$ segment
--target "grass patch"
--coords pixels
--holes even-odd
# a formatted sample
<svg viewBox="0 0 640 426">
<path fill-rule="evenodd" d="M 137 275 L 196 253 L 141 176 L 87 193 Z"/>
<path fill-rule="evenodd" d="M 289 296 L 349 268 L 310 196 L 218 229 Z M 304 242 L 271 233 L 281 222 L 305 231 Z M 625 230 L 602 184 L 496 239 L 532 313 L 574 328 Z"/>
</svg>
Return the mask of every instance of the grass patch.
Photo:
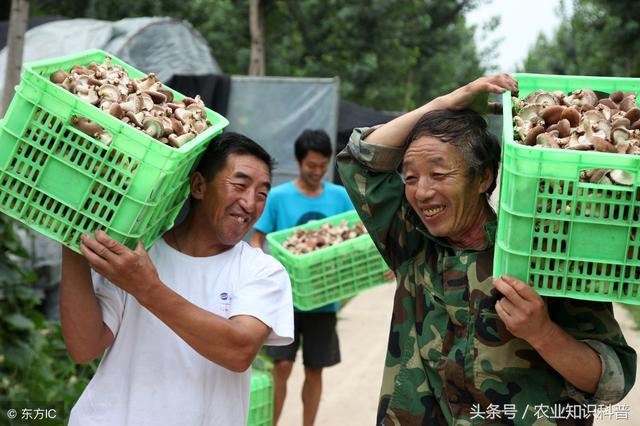
<svg viewBox="0 0 640 426">
<path fill-rule="evenodd" d="M 640 305 L 637 305 L 623 304 L 624 308 L 630 313 L 634 321 L 635 325 L 634 329 L 636 330 L 640 330 Z"/>
</svg>

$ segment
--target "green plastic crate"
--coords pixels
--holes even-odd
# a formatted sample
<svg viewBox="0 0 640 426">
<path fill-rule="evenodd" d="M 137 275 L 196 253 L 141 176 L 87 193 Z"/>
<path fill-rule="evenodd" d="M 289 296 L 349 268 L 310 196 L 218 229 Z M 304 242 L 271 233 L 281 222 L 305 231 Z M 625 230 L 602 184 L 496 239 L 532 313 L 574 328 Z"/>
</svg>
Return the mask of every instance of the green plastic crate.
<svg viewBox="0 0 640 426">
<path fill-rule="evenodd" d="M 253 369 L 251 377 L 251 387 L 248 418 L 247 426 L 271 426 L 273 421 L 274 399 L 274 392 L 272 376 L 270 371 L 257 370 Z"/>
<path fill-rule="evenodd" d="M 59 69 L 70 70 L 74 64 L 102 63 L 108 54 L 114 63 L 126 69 L 132 79 L 146 75 L 104 51 L 94 49 L 63 57 L 25 64 L 21 82 L 0 126 L 0 211 L 24 223 L 30 227 L 78 252 L 79 235 L 100 229 L 132 249 L 140 238 L 147 248 L 164 232 L 171 227 L 189 191 L 188 177 L 210 140 L 229 124 L 224 117 L 209 109 L 205 110 L 212 126 L 179 149 L 165 145 L 50 82 L 49 75 Z M 74 115 L 87 117 L 105 128 L 113 137 L 111 144 L 107 145 L 75 129 L 70 123 Z M 179 100 L 185 96 L 173 91 L 175 98 Z"/>
<path fill-rule="evenodd" d="M 327 223 L 338 225 L 345 219 L 351 227 L 360 219 L 354 210 L 295 227 L 267 234 L 267 239 L 272 255 L 281 262 L 287 271 L 291 280 L 294 306 L 303 310 L 310 310 L 354 295 L 362 291 L 385 282 L 383 274 L 388 268 L 369 235 L 363 235 L 336 245 L 328 247 L 302 255 L 294 255 L 282 246 L 283 242 L 298 229 L 319 229 L 322 224 Z"/>
<path fill-rule="evenodd" d="M 513 134 L 511 93 L 507 92 L 503 96 L 503 152 L 498 222 L 494 262 L 494 276 L 509 274 L 531 284 L 540 294 L 598 301 L 612 301 L 640 305 L 640 156 L 531 147 L 514 142 Z M 618 90 L 640 92 L 640 79 L 516 74 L 522 99 L 535 90 L 560 90 L 567 93 L 582 87 L 608 93 Z M 583 183 L 578 180 L 581 171 L 595 168 L 612 168 L 634 173 L 636 182 L 630 187 L 612 185 Z"/>
</svg>

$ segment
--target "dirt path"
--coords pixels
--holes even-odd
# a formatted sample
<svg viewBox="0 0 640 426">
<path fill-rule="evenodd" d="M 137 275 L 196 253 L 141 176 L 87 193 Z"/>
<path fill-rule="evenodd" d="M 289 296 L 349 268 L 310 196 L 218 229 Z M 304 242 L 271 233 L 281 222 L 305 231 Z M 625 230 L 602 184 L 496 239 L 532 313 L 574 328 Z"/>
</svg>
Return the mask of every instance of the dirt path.
<svg viewBox="0 0 640 426">
<path fill-rule="evenodd" d="M 315 426 L 354 425 L 374 425 L 379 394 L 395 285 L 386 284 L 366 291 L 353 298 L 339 313 L 338 328 L 342 358 L 342 362 L 336 366 L 326 369 L 323 374 L 323 383 L 324 389 Z M 278 426 L 300 426 L 302 422 L 302 406 L 300 398 L 304 373 L 299 352 L 288 386 L 288 394 Z"/>
<path fill-rule="evenodd" d="M 324 390 L 316 423 L 317 426 L 347 425 L 352 426 L 367 426 L 375 424 L 375 416 L 388 334 L 388 329 L 395 285 L 384 285 L 359 294 L 339 314 L 338 330 L 343 360 L 339 365 L 325 370 L 324 375 Z M 302 422 L 302 406 L 300 398 L 304 372 L 299 355 L 289 382 L 288 393 L 279 426 L 300 426 Z M 640 385 L 636 385 L 619 406 L 625 405 L 629 406 L 628 417 L 608 418 L 597 419 L 594 425 L 603 426 L 640 425 Z M 633 320 L 626 310 L 616 304 L 615 312 L 630 345 L 640 352 L 640 333 L 633 328 Z"/>
</svg>

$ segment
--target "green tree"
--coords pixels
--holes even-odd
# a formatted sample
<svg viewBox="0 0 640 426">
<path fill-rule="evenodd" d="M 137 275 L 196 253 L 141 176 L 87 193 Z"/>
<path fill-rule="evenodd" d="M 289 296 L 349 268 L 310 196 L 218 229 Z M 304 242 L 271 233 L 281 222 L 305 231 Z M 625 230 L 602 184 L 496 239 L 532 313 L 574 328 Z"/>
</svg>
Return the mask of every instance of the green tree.
<svg viewBox="0 0 640 426">
<path fill-rule="evenodd" d="M 523 69 L 528 72 L 575 75 L 616 76 L 637 76 L 640 72 L 640 47 L 635 41 L 640 35 L 640 3 L 633 1 L 610 2 L 598 0 L 574 0 L 572 4 L 573 12 L 570 16 L 563 7 L 561 12 L 562 22 L 552 37 L 539 36 L 536 44 L 528 53 Z"/>
<path fill-rule="evenodd" d="M 340 76 L 343 97 L 372 107 L 391 110 L 407 109 L 483 74 L 491 64 L 481 60 L 474 41 L 475 28 L 467 26 L 464 14 L 485 0 L 429 0 L 409 2 L 402 0 L 263 0 L 266 34 L 266 75 L 318 77 Z M 247 72 L 250 57 L 249 0 L 198 0 L 178 3 L 166 0 L 141 0 L 133 4 L 116 0 L 88 0 L 85 4 L 66 0 L 32 0 L 33 7 L 40 13 L 61 14 L 71 17 L 88 17 L 102 19 L 118 19 L 130 16 L 165 15 L 187 20 L 205 37 L 216 59 L 226 74 L 243 74 Z M 481 53 L 490 57 L 491 51 Z"/>
</svg>

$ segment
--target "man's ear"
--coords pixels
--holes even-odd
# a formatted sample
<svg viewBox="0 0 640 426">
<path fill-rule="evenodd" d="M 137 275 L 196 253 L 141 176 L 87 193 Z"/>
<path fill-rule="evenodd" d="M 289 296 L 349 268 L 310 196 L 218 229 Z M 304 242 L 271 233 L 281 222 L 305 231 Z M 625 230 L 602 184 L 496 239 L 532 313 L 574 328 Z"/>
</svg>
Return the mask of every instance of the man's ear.
<svg viewBox="0 0 640 426">
<path fill-rule="evenodd" d="M 206 180 L 204 176 L 200 172 L 196 171 L 191 175 L 190 180 L 190 189 L 192 197 L 197 200 L 201 200 L 204 196 L 205 189 L 206 185 Z"/>
<path fill-rule="evenodd" d="M 486 193 L 491 185 L 493 181 L 494 177 L 493 173 L 489 168 L 485 168 L 481 176 L 481 180 L 479 189 L 479 193 Z"/>
</svg>

